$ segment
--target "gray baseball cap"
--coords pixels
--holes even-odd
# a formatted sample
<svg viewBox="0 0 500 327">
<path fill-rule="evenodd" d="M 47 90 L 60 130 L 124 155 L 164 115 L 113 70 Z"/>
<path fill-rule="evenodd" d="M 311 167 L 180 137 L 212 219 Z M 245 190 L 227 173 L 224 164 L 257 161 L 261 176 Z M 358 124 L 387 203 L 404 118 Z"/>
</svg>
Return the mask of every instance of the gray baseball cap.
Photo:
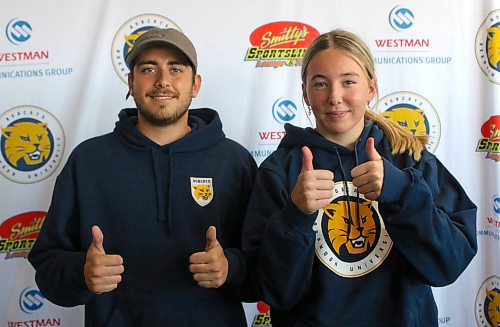
<svg viewBox="0 0 500 327">
<path fill-rule="evenodd" d="M 179 50 L 186 56 L 192 65 L 194 72 L 197 72 L 197 55 L 194 46 L 187 36 L 180 31 L 174 28 L 169 28 L 165 29 L 159 28 L 152 28 L 137 38 L 130 51 L 126 54 L 125 59 L 127 65 L 131 70 L 131 65 L 139 54 L 139 53 L 148 48 L 158 46 L 165 46 L 177 48 Z"/>
</svg>

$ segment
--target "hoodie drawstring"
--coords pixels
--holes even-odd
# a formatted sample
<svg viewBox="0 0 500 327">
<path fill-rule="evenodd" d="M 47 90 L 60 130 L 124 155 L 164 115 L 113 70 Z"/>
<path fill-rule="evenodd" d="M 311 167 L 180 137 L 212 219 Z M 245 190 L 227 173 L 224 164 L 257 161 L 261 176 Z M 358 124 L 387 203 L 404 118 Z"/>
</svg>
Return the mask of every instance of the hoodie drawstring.
<svg viewBox="0 0 500 327">
<path fill-rule="evenodd" d="M 339 166 L 341 171 L 346 194 L 347 204 L 347 208 L 349 221 L 348 226 L 348 236 L 350 233 L 351 227 L 353 224 L 353 219 L 350 207 L 350 202 L 349 189 L 346 175 L 339 152 L 337 147 L 334 147 L 339 162 Z M 360 190 L 356 189 L 356 218 L 357 226 L 360 226 L 359 202 L 359 191 Z M 355 162 L 355 166 L 357 166 L 359 162 L 358 155 L 356 151 L 356 147 L 354 148 Z"/>
</svg>

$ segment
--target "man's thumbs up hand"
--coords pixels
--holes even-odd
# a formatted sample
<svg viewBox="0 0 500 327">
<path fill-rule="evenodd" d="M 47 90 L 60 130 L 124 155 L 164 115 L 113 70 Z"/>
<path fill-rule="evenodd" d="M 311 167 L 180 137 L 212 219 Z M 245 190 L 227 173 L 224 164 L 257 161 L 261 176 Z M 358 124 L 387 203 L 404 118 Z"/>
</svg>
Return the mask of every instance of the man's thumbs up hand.
<svg viewBox="0 0 500 327">
<path fill-rule="evenodd" d="M 92 242 L 87 250 L 86 261 L 84 265 L 84 274 L 86 285 L 91 292 L 98 294 L 111 291 L 117 287 L 121 280 L 121 275 L 124 271 L 123 260 L 121 256 L 117 255 L 106 255 L 103 245 L 104 236 L 101 230 L 98 226 L 93 226 L 91 231 L 92 235 Z"/>
<path fill-rule="evenodd" d="M 199 286 L 206 288 L 217 288 L 223 285 L 227 278 L 228 270 L 228 262 L 222 247 L 217 239 L 216 229 L 214 226 L 210 226 L 207 230 L 206 235 L 206 242 L 205 251 L 192 254 L 189 259 L 190 264 L 189 267 L 190 272 L 193 273 L 193 279 L 197 282 Z"/>
</svg>

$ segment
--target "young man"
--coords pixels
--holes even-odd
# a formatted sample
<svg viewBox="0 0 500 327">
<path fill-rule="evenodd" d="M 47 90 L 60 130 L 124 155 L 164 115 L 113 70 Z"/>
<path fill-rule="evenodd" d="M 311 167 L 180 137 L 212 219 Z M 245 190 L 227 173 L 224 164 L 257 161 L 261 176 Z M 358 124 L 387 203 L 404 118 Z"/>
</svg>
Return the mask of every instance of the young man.
<svg viewBox="0 0 500 327">
<path fill-rule="evenodd" d="M 85 326 L 246 326 L 245 318 L 237 288 L 245 279 L 246 264 L 239 246 L 243 218 L 257 165 L 246 149 L 225 137 L 218 114 L 212 109 L 187 110 L 201 88 L 201 78 L 197 73 L 197 54 L 191 41 L 179 30 L 154 28 L 139 37 L 125 59 L 130 69 L 128 93 L 134 97 L 138 109 L 122 109 L 114 132 L 85 141 L 75 148 L 57 179 L 50 207 L 38 239 L 28 258 L 36 271 L 36 281 L 43 295 L 55 304 L 66 306 L 85 305 Z"/>
</svg>

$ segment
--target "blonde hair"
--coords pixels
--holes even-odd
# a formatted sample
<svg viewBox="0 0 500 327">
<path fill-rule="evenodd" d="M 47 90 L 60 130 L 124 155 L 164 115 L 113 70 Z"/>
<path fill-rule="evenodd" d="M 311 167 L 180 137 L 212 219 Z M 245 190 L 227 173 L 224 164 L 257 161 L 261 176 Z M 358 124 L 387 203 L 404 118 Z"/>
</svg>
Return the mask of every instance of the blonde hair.
<svg viewBox="0 0 500 327">
<path fill-rule="evenodd" d="M 378 97 L 378 87 L 376 81 L 375 67 L 373 57 L 370 50 L 363 40 L 353 33 L 342 29 L 336 29 L 329 32 L 321 34 L 310 45 L 304 54 L 301 72 L 302 83 L 306 86 L 307 76 L 307 71 L 309 63 L 316 54 L 327 49 L 340 49 L 350 54 L 359 61 L 362 65 L 369 80 L 373 82 L 376 94 Z M 391 155 L 400 154 L 407 152 L 418 162 L 428 140 L 428 136 L 416 136 L 409 133 L 399 125 L 368 108 L 365 112 L 365 118 L 370 120 L 380 127 L 388 139 L 391 146 Z"/>
</svg>

